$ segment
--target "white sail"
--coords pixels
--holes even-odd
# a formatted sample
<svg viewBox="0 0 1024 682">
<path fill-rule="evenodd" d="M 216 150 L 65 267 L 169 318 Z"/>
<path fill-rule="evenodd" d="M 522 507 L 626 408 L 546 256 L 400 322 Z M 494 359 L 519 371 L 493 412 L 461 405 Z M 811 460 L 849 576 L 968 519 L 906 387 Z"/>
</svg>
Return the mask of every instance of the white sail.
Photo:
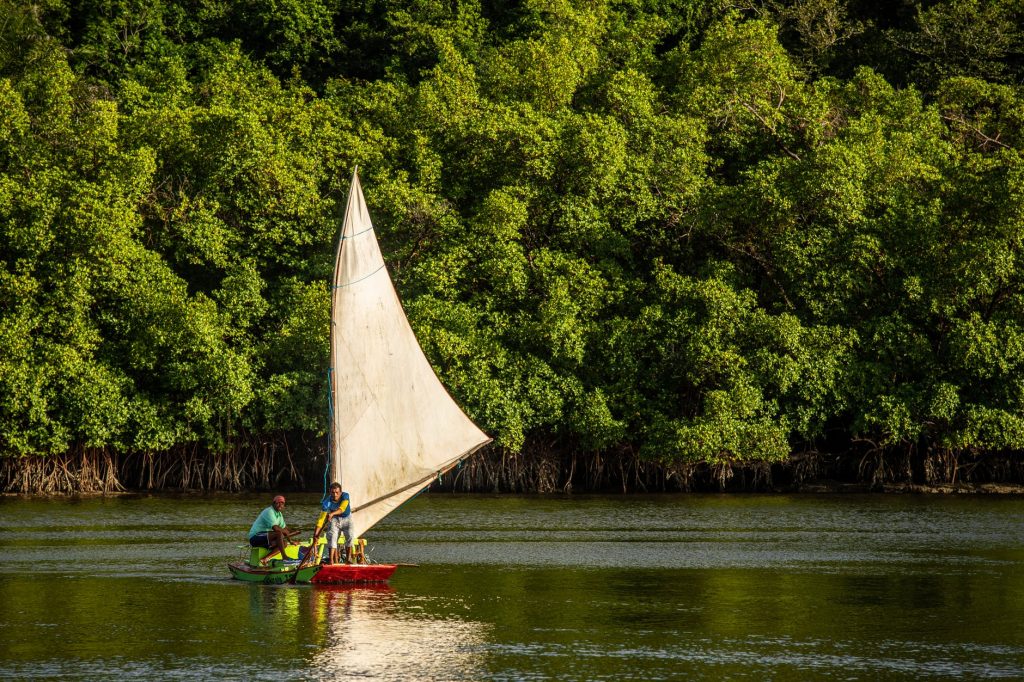
<svg viewBox="0 0 1024 682">
<path fill-rule="evenodd" d="M 384 263 L 356 172 L 353 176 L 341 236 L 337 250 L 332 295 L 330 392 L 332 417 L 330 476 L 350 494 L 353 511 L 352 530 L 357 537 L 429 484 L 438 475 L 491 440 L 459 408 L 438 379 L 414 336 Z"/>
</svg>

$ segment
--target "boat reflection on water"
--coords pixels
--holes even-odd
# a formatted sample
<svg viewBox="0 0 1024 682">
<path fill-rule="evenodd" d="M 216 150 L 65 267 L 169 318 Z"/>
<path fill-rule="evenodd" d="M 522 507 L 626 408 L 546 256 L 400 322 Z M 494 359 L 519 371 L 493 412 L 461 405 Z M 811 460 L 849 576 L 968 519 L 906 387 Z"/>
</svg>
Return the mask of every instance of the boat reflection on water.
<svg viewBox="0 0 1024 682">
<path fill-rule="evenodd" d="M 339 585 L 315 586 L 312 597 L 315 620 L 324 626 L 323 646 L 310 661 L 309 672 L 314 678 L 328 678 L 342 675 L 389 679 L 481 679 L 486 676 L 483 658 L 486 628 L 484 624 L 427 612 L 419 607 L 413 608 L 387 584 L 357 586 Z"/>
</svg>

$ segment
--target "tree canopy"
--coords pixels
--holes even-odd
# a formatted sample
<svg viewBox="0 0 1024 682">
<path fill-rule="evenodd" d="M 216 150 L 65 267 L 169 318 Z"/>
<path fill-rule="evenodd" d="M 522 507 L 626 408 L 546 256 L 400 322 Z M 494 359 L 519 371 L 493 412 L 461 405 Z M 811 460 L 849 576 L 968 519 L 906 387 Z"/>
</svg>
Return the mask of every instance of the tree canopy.
<svg viewBox="0 0 1024 682">
<path fill-rule="evenodd" d="M 780 461 L 796 449 L 864 441 L 876 447 L 976 451 L 1024 449 L 1024 91 L 1024 9 L 1012 0 L 868 3 L 857 0 L 554 0 L 517 2 L 402 0 L 225 3 L 208 0 L 48 0 L 37 4 L 0 0 L 0 451 L 7 456 L 59 454 L 76 445 L 122 452 L 165 451 L 188 443 L 223 452 L 237 433 L 323 432 L 331 260 L 351 168 L 358 164 L 389 268 L 425 352 L 458 402 L 507 452 L 520 453 L 539 441 L 590 454 L 628 447 L 657 462 Z"/>
</svg>

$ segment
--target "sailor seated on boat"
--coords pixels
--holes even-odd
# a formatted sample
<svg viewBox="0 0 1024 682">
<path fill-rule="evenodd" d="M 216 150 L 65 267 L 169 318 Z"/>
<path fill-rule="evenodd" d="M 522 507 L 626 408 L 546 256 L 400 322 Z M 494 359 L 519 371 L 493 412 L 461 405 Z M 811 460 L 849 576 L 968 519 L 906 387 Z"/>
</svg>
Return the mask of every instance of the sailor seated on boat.
<svg viewBox="0 0 1024 682">
<path fill-rule="evenodd" d="M 334 564 L 338 563 L 338 545 L 339 535 L 343 533 L 345 539 L 344 562 L 349 563 L 354 539 L 351 530 L 351 509 L 349 493 L 343 492 L 340 483 L 335 482 L 331 484 L 329 497 L 324 499 L 321 506 L 322 511 L 321 518 L 327 523 L 327 542 L 330 553 L 329 563 Z"/>
<path fill-rule="evenodd" d="M 264 558 L 264 562 L 279 551 L 284 558 L 284 551 L 289 542 L 289 538 L 299 532 L 298 530 L 288 530 L 282 513 L 285 506 L 285 497 L 277 494 L 272 501 L 272 505 L 262 510 L 251 527 L 249 533 L 249 544 L 253 547 L 263 547 L 273 550 Z"/>
</svg>

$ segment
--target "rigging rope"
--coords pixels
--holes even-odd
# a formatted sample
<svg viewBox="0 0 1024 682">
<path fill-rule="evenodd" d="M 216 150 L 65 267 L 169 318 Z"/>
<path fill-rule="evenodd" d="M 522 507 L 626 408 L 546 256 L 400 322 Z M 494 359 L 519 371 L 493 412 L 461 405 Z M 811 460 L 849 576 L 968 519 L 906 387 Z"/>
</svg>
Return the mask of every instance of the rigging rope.
<svg viewBox="0 0 1024 682">
<path fill-rule="evenodd" d="M 329 423 L 328 425 L 326 459 L 323 480 L 323 490 L 322 499 L 326 499 L 327 495 L 328 478 L 333 454 L 331 437 L 333 430 L 334 418 L 332 390 L 331 392 L 333 367 L 329 367 L 327 373 L 328 380 L 327 387 L 327 399 Z"/>
</svg>

